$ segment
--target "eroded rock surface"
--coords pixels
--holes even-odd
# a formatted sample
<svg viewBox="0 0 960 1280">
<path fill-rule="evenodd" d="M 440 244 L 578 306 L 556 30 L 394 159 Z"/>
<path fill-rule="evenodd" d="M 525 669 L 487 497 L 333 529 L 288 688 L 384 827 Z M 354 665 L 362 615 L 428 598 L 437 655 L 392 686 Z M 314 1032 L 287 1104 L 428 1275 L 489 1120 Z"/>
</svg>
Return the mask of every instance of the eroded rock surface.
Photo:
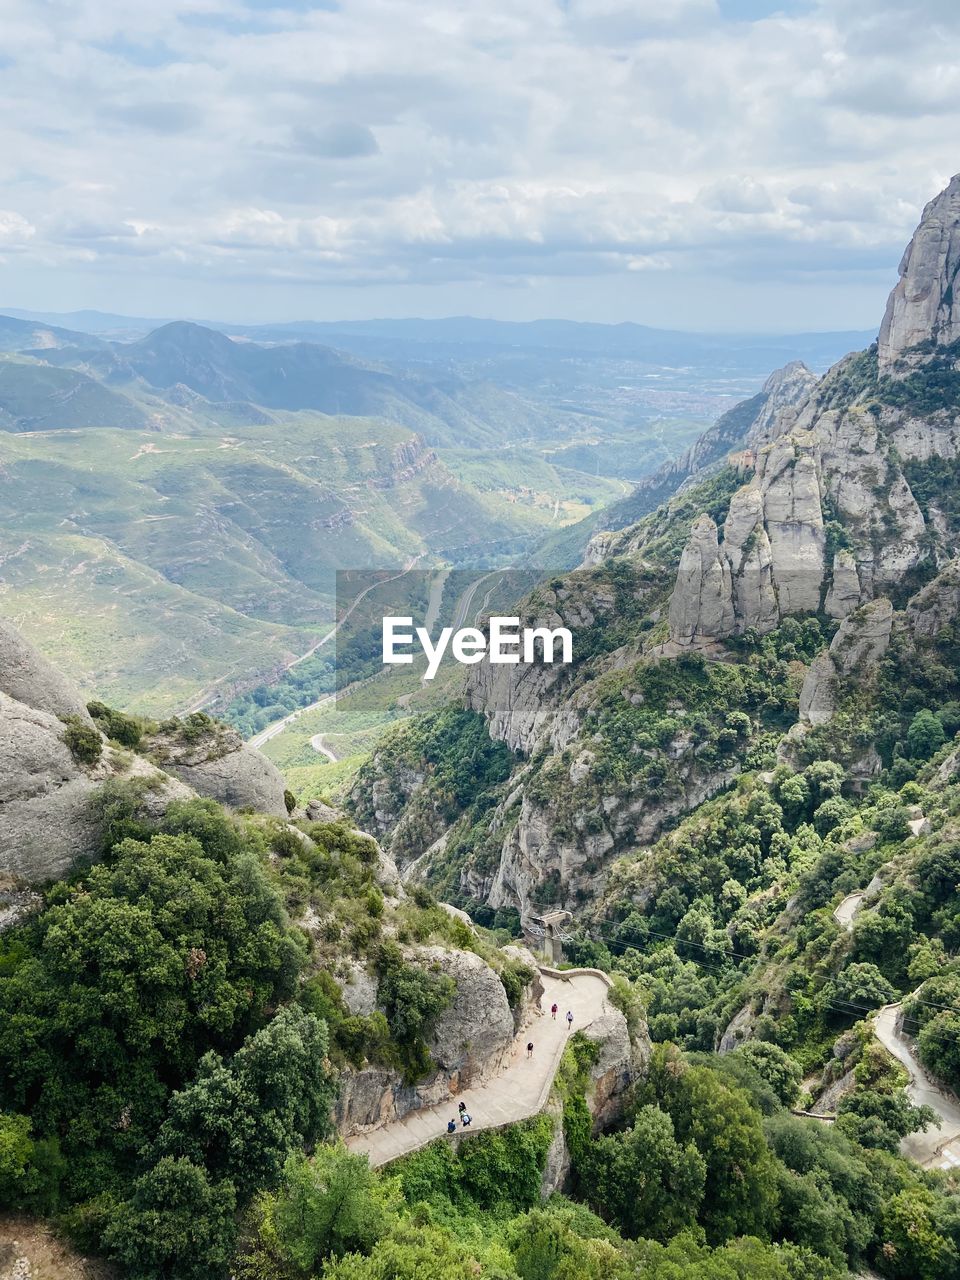
<svg viewBox="0 0 960 1280">
<path fill-rule="evenodd" d="M 833 715 L 843 681 L 862 680 L 869 675 L 885 652 L 889 643 L 894 615 L 890 600 L 882 598 L 864 605 L 844 619 L 829 648 L 818 656 L 811 665 L 802 686 L 799 706 L 801 722 L 814 726 L 827 722 Z"/>
<path fill-rule="evenodd" d="M 930 348 L 946 347 L 960 339 L 960 176 L 956 175 L 944 191 L 925 206 L 919 225 L 904 254 L 899 267 L 900 280 L 889 297 L 879 337 L 879 363 L 881 372 L 900 377 L 930 354 Z M 916 348 L 925 346 L 927 350 L 917 352 Z"/>
<path fill-rule="evenodd" d="M 10 624 L 0 618 L 0 690 L 10 698 L 28 707 L 57 716 L 75 715 L 89 721 L 85 702 L 79 691 L 51 664 Z"/>
<path fill-rule="evenodd" d="M 197 792 L 234 809 L 246 808 L 280 817 L 287 816 L 284 779 L 275 765 L 259 752 L 247 745 L 236 730 L 219 722 L 209 721 L 203 726 L 194 728 L 189 719 L 177 727 L 163 728 L 145 744 L 163 769 L 179 778 Z"/>
</svg>

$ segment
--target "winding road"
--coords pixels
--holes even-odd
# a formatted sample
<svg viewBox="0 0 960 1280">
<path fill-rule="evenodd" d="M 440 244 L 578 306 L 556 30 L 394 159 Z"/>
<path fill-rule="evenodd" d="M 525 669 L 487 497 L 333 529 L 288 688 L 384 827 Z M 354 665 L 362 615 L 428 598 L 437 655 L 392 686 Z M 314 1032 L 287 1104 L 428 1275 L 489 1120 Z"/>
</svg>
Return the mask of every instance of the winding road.
<svg viewBox="0 0 960 1280">
<path fill-rule="evenodd" d="M 325 740 L 326 734 L 319 733 L 312 736 L 310 740 L 310 745 L 313 750 L 322 755 L 331 763 L 337 763 L 338 759 L 336 755 L 330 748 L 325 745 Z"/>
<path fill-rule="evenodd" d="M 544 992 L 540 1003 L 542 1012 L 517 1034 L 501 1070 L 486 1081 L 466 1089 L 443 1102 L 411 1112 L 399 1120 L 366 1131 L 346 1139 L 346 1146 L 354 1152 L 367 1154 L 372 1167 L 379 1167 L 410 1153 L 447 1134 L 447 1122 L 457 1116 L 458 1103 L 463 1100 L 472 1119 L 469 1133 L 496 1128 L 523 1120 L 540 1112 L 545 1105 L 569 1035 L 565 1015 L 569 1009 L 574 1013 L 573 1030 L 586 1028 L 607 1010 L 608 978 L 594 970 L 572 970 L 555 977 L 556 970 L 541 970 Z M 552 1019 L 548 1010 L 555 1001 L 559 1007 L 557 1020 Z M 531 1059 L 526 1056 L 526 1044 L 532 1040 L 535 1046 Z"/>
<path fill-rule="evenodd" d="M 859 909 L 864 897 L 864 891 L 859 891 L 846 895 L 833 911 L 834 919 L 849 932 L 852 928 L 853 920 Z"/>
<path fill-rule="evenodd" d="M 874 1031 L 878 1040 L 906 1069 L 910 1077 L 906 1092 L 913 1105 L 929 1105 L 940 1118 L 939 1125 L 907 1136 L 901 1141 L 901 1152 L 925 1167 L 947 1168 L 960 1165 L 960 1100 L 932 1080 L 917 1057 L 910 1043 L 898 1026 L 901 1001 L 880 1008 L 874 1023 Z"/>
<path fill-rule="evenodd" d="M 403 569 L 391 576 L 372 583 L 359 593 L 343 615 L 318 643 L 287 665 L 285 670 L 290 670 L 306 660 L 335 637 L 340 628 L 361 602 L 372 590 L 404 576 L 411 571 L 422 557 L 418 555 L 409 560 Z M 281 733 L 290 724 L 306 713 L 311 712 L 336 701 L 336 694 L 329 694 L 308 705 L 298 709 L 268 726 L 249 739 L 249 746 L 259 749 Z"/>
</svg>

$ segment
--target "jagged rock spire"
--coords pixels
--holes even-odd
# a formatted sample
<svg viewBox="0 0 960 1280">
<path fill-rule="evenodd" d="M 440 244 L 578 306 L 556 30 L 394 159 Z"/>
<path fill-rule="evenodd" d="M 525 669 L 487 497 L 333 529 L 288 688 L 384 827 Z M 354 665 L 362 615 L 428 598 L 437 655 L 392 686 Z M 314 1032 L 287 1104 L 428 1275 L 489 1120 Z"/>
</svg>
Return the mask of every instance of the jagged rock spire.
<svg viewBox="0 0 960 1280">
<path fill-rule="evenodd" d="M 906 249 L 899 267 L 900 280 L 889 297 L 879 336 L 879 366 L 881 374 L 903 375 L 934 352 L 912 350 L 929 344 L 942 348 L 960 340 L 960 177 L 954 176 L 947 187 L 925 207 L 919 225 Z"/>
</svg>

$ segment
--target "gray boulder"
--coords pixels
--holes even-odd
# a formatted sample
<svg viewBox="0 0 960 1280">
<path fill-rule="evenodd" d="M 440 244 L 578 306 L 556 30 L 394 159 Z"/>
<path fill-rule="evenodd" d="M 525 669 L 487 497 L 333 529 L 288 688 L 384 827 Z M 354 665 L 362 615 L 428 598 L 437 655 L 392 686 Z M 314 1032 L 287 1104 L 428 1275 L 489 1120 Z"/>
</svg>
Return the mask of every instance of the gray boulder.
<svg viewBox="0 0 960 1280">
<path fill-rule="evenodd" d="M 0 869 L 29 882 L 43 882 L 65 874 L 77 858 L 94 856 L 100 851 L 103 831 L 96 799 L 104 783 L 116 778 L 142 781 L 141 810 L 145 816 L 159 816 L 173 799 L 188 798 L 194 793 L 177 781 L 162 774 L 145 760 L 105 746 L 100 760 L 93 767 L 79 762 L 64 741 L 64 725 L 54 714 L 27 706 L 0 692 Z"/>
<path fill-rule="evenodd" d="M 88 720 L 86 704 L 80 692 L 51 664 L 9 623 L 0 618 L 0 690 L 10 698 L 28 707 L 57 716 L 75 715 Z"/>
<path fill-rule="evenodd" d="M 511 1047 L 514 1034 L 514 1021 L 503 984 L 497 974 L 476 953 L 429 946 L 418 951 L 416 957 L 419 966 L 428 968 L 432 965 L 452 977 L 457 987 L 455 999 L 436 1021 L 429 1049 L 441 1072 L 456 1075 L 462 1088 L 499 1068 L 504 1055 Z"/>
<path fill-rule="evenodd" d="M 235 809 L 247 808 L 278 817 L 287 817 L 284 780 L 278 769 L 264 756 L 244 742 L 236 730 L 216 720 L 189 720 L 165 726 L 145 744 L 159 766 L 179 778 L 198 793 Z"/>
</svg>

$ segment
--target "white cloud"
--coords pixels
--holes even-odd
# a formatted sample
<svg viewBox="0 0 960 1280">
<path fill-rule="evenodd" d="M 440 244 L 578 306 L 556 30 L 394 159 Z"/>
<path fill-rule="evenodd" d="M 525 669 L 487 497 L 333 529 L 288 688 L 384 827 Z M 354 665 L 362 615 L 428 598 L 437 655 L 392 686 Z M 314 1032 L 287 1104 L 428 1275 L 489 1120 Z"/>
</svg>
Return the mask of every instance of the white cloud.
<svg viewBox="0 0 960 1280">
<path fill-rule="evenodd" d="M 755 23 L 724 21 L 714 0 L 492 0 L 480 7 L 439 0 L 341 0 L 339 7 L 245 5 L 242 0 L 160 0 L 136 7 L 123 0 L 6 0 L 0 89 L 0 206 L 0 245 L 42 273 L 59 261 L 83 264 L 92 297 L 107 279 L 119 306 L 117 278 L 138 258 L 137 311 L 164 274 L 185 270 L 194 288 L 215 299 L 220 286 L 255 306 L 282 282 L 429 285 L 449 311 L 459 286 L 544 281 L 573 315 L 586 279 L 595 276 L 594 307 L 619 297 L 616 277 L 669 275 L 683 280 L 692 325 L 704 288 L 744 279 L 773 294 L 798 272 L 858 283 L 871 271 L 881 299 L 920 207 L 958 165 L 953 142 L 960 125 L 960 72 L 952 55 L 960 19 L 955 0 L 822 0 Z"/>
<path fill-rule="evenodd" d="M 32 224 L 19 214 L 12 211 L 0 209 L 0 245 L 9 248 L 25 244 L 34 237 L 36 230 Z"/>
</svg>

